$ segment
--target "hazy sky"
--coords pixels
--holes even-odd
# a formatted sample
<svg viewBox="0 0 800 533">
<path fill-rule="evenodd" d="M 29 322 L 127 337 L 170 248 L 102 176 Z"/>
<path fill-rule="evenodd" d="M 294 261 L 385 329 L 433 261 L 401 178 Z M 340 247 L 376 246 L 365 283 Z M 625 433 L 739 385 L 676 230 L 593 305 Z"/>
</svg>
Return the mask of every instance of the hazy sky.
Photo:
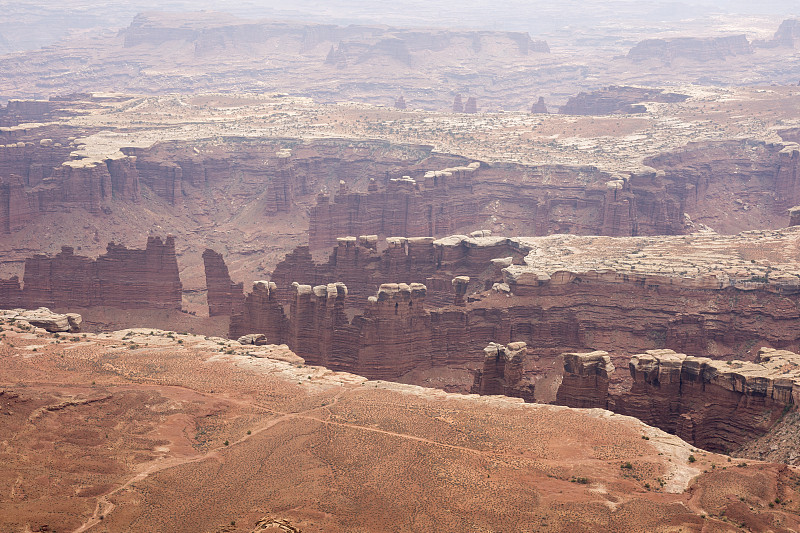
<svg viewBox="0 0 800 533">
<path fill-rule="evenodd" d="M 678 28 L 684 23 L 695 24 L 691 31 L 697 31 L 698 24 L 722 14 L 758 15 L 787 18 L 800 13 L 800 0 L 711 0 L 691 1 L 641 0 L 562 0 L 556 1 L 498 0 L 489 2 L 485 0 L 339 0 L 192 0 L 130 0 L 125 2 L 96 0 L 1 0 L 0 5 L 0 53 L 13 50 L 30 49 L 49 44 L 77 30 L 105 28 L 113 30 L 129 25 L 135 13 L 151 10 L 184 11 L 207 10 L 225 11 L 246 18 L 276 18 L 340 24 L 385 24 L 403 26 L 452 27 L 500 30 L 528 31 L 533 35 L 571 31 L 578 28 L 585 34 L 596 28 L 626 24 L 637 26 L 652 24 L 671 24 Z"/>
</svg>

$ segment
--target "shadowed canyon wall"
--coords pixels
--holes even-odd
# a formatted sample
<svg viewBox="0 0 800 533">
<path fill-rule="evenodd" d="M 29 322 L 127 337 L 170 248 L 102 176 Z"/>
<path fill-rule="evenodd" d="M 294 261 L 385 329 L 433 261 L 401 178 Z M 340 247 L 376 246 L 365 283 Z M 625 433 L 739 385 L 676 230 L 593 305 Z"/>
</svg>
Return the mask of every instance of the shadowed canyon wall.
<svg viewBox="0 0 800 533">
<path fill-rule="evenodd" d="M 702 448 L 718 451 L 733 451 L 750 441 L 765 434 L 789 411 L 800 406 L 800 355 L 787 351 L 761 348 L 755 362 L 731 361 L 716 361 L 703 357 L 694 357 L 668 350 L 651 350 L 630 358 L 629 367 L 632 383 L 628 389 L 609 391 L 608 380 L 614 369 L 605 352 L 563 354 L 564 378 L 558 392 L 557 403 L 573 407 L 598 407 L 629 415 L 674 434 Z"/>
</svg>

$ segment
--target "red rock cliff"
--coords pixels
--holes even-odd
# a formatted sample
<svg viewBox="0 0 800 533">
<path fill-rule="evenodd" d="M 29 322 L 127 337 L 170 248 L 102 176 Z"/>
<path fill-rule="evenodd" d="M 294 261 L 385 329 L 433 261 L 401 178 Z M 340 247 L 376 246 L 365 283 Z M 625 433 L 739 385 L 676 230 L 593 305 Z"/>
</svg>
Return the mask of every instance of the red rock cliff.
<svg viewBox="0 0 800 533">
<path fill-rule="evenodd" d="M 67 160 L 69 149 L 44 138 L 38 146 L 32 143 L 17 143 L 13 145 L 0 146 L 0 230 L 7 233 L 18 229 L 47 212 L 69 210 L 76 207 L 82 208 L 92 213 L 99 213 L 113 197 L 125 201 L 137 202 L 140 198 L 138 171 L 135 166 L 135 159 L 126 157 L 111 158 L 101 161 Z"/>
<path fill-rule="evenodd" d="M 279 344 L 287 342 L 289 336 L 288 321 L 282 306 L 277 300 L 275 283 L 265 281 L 258 281 L 253 284 L 253 289 L 241 304 L 238 310 L 234 310 L 231 316 L 229 336 L 234 339 L 252 333 L 256 333 L 265 335 L 269 344 Z"/>
<path fill-rule="evenodd" d="M 222 255 L 210 249 L 206 249 L 202 254 L 205 272 L 209 316 L 231 315 L 240 312 L 244 300 L 243 283 L 233 283 Z"/>
<path fill-rule="evenodd" d="M 105 306 L 127 309 L 151 308 L 181 309 L 182 286 L 180 281 L 173 237 L 168 237 L 164 242 L 158 237 L 149 237 L 145 250 L 131 249 L 110 242 L 106 253 L 95 260 L 75 255 L 72 247 L 63 247 L 61 252 L 54 257 L 38 254 L 26 260 L 23 280 L 22 303 L 24 307 L 78 308 L 82 307 Z"/>
<path fill-rule="evenodd" d="M 608 393 L 608 375 L 614 369 L 598 372 L 598 358 L 590 354 L 564 354 L 564 380 L 558 392 L 558 403 L 574 407 L 601 407 L 634 417 L 672 433 L 702 448 L 717 451 L 733 451 L 766 433 L 788 410 L 800 405 L 800 355 L 792 352 L 762 348 L 755 362 L 731 361 L 715 361 L 708 358 L 687 356 L 670 350 L 653 350 L 631 357 L 629 367 L 633 383 L 630 389 Z"/>
<path fill-rule="evenodd" d="M 483 367 L 476 374 L 472 392 L 483 395 L 502 395 L 516 397 L 520 397 L 529 402 L 534 402 L 534 385 L 524 380 L 524 368 L 527 349 L 525 342 L 513 342 L 506 346 L 491 342 L 484 350 L 485 355 Z"/>
</svg>

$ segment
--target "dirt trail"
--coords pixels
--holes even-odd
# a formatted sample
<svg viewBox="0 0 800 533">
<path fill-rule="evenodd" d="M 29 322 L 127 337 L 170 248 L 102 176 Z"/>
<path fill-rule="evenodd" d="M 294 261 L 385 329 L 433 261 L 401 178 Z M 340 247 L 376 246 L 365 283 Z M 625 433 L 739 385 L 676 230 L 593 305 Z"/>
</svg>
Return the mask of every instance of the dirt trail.
<svg viewBox="0 0 800 533">
<path fill-rule="evenodd" d="M 440 442 L 422 437 L 349 423 L 334 421 L 309 414 L 336 404 L 345 393 L 353 391 L 352 388 L 344 387 L 333 398 L 329 404 L 310 408 L 299 412 L 283 412 L 263 407 L 247 401 L 224 397 L 215 397 L 224 401 L 262 410 L 273 414 L 277 417 L 270 420 L 247 435 L 242 437 L 226 446 L 215 448 L 199 456 L 191 457 L 157 459 L 133 476 L 125 483 L 98 498 L 98 503 L 92 516 L 72 533 L 83 533 L 102 521 L 100 516 L 105 516 L 112 512 L 116 506 L 108 499 L 113 495 L 128 488 L 133 483 L 141 481 L 154 474 L 165 470 L 187 464 L 209 460 L 217 458 L 220 451 L 242 443 L 254 436 L 269 429 L 282 422 L 294 419 L 302 419 L 333 426 L 342 427 L 385 435 L 472 454 L 519 460 L 518 456 L 503 453 L 477 449 Z"/>
</svg>

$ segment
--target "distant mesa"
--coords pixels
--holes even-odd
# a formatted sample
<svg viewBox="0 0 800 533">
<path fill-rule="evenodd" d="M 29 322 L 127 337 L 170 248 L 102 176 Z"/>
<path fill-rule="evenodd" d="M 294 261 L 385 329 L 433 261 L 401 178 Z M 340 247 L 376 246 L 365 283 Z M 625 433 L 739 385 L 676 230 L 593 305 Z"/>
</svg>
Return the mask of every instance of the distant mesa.
<svg viewBox="0 0 800 533">
<path fill-rule="evenodd" d="M 469 97 L 465 105 L 464 106 L 464 112 L 472 114 L 477 113 L 477 101 L 475 97 Z"/>
<path fill-rule="evenodd" d="M 689 95 L 664 92 L 660 89 L 645 88 L 625 86 L 611 86 L 590 93 L 582 92 L 568 100 L 566 104 L 559 109 L 559 114 L 580 115 L 633 114 L 646 112 L 646 107 L 639 103 L 644 102 L 673 103 L 685 101 Z"/>
<path fill-rule="evenodd" d="M 317 24 L 287 23 L 265 20 L 254 22 L 219 13 L 204 12 L 192 16 L 161 13 L 146 13 L 137 15 L 129 27 L 120 32 L 126 48 L 142 46 L 159 46 L 170 41 L 190 43 L 197 58 L 230 51 L 258 49 L 272 39 L 279 38 L 284 43 L 297 43 L 295 53 L 302 53 L 328 42 L 337 43 L 330 47 L 324 63 L 340 67 L 362 62 L 376 57 L 389 58 L 408 65 L 413 62 L 415 54 L 422 52 L 440 52 L 449 48 L 474 56 L 486 47 L 501 45 L 510 54 L 549 53 L 550 49 L 545 41 L 533 40 L 527 32 L 487 31 L 457 31 L 422 29 L 408 29 L 379 26 L 356 25 L 342 26 Z"/>
<path fill-rule="evenodd" d="M 464 105 L 463 103 L 461 94 L 457 94 L 454 99 L 452 110 L 455 113 L 463 113 L 464 111 Z"/>
<path fill-rule="evenodd" d="M 800 20 L 796 19 L 786 19 L 781 24 L 771 40 L 767 41 L 754 41 L 753 46 L 757 48 L 774 48 L 778 47 L 797 48 L 800 43 Z"/>
<path fill-rule="evenodd" d="M 744 34 L 737 35 L 705 38 L 687 37 L 681 37 L 669 39 L 647 39 L 636 44 L 627 54 L 627 58 L 635 62 L 655 60 L 665 63 L 669 63 L 678 58 L 702 62 L 724 60 L 729 57 L 751 54 L 754 50 Z"/>
<path fill-rule="evenodd" d="M 795 48 L 800 40 L 800 20 L 794 19 L 787 19 L 782 22 L 773 38 L 773 42 L 777 43 L 778 46 L 783 46 Z"/>
<path fill-rule="evenodd" d="M 540 96 L 537 102 L 532 105 L 531 110 L 531 114 L 545 114 L 549 113 L 548 109 L 545 103 L 544 97 Z"/>
</svg>

